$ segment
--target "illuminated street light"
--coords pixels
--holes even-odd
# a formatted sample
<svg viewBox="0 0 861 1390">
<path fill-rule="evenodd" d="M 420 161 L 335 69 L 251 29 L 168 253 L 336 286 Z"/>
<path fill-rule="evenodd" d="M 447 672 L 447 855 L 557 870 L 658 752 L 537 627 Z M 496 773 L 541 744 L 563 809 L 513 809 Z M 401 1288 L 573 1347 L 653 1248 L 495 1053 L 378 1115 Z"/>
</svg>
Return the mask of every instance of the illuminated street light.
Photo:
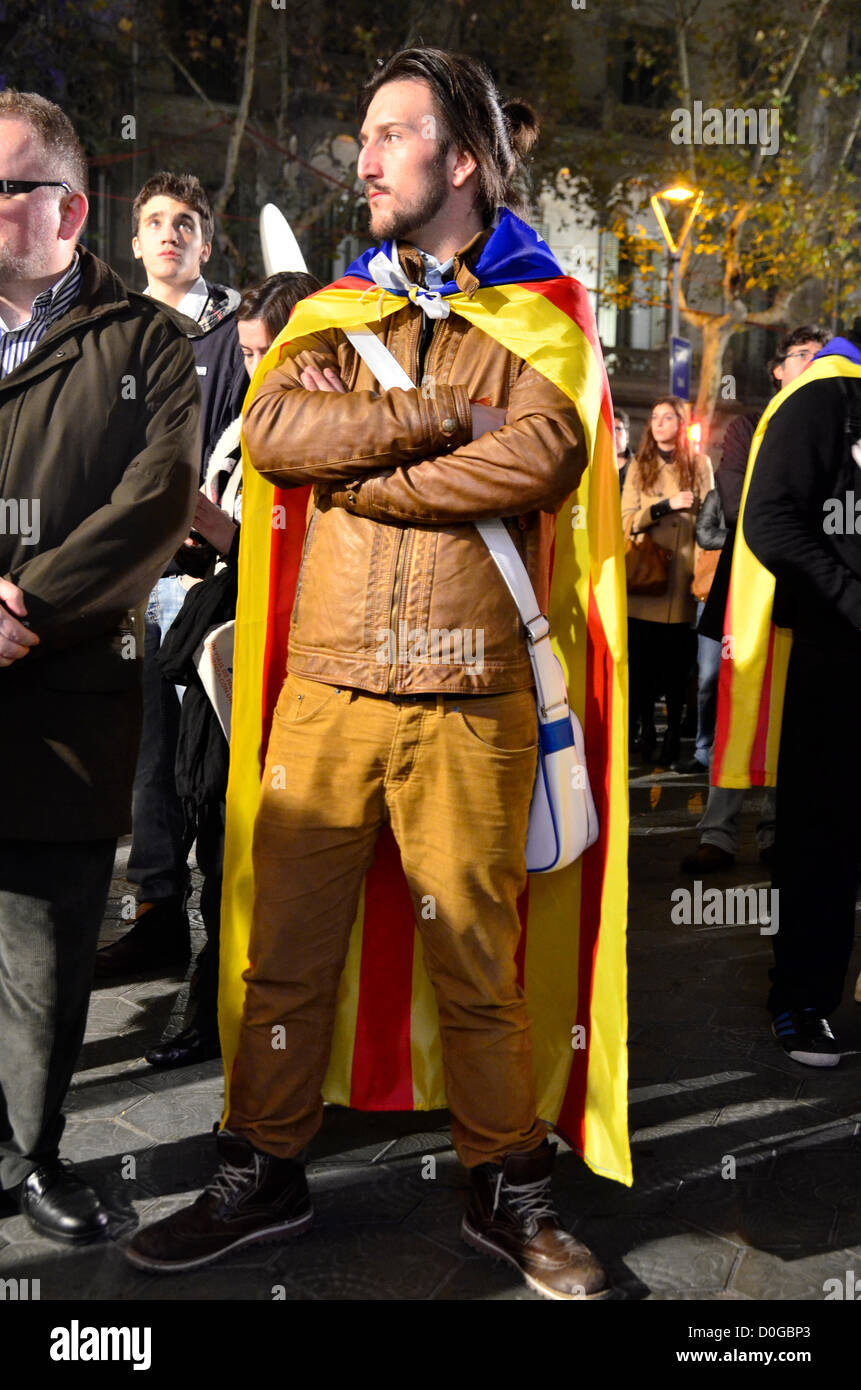
<svg viewBox="0 0 861 1390">
<path fill-rule="evenodd" d="M 671 390 L 673 381 L 673 343 L 680 338 L 679 323 L 679 300 L 680 288 L 679 265 L 682 250 L 703 199 L 703 190 L 694 191 L 682 185 L 673 185 L 651 196 L 650 203 L 668 249 L 670 266 L 671 316 L 670 345 L 670 368 Z M 662 203 L 683 204 L 693 200 L 678 237 L 674 238 L 669 227 Z"/>
<path fill-rule="evenodd" d="M 651 196 L 650 200 L 651 206 L 668 248 L 672 274 L 671 295 L 671 336 L 679 337 L 679 287 L 678 268 L 681 252 L 703 199 L 703 190 L 693 191 L 681 185 L 673 185 Z M 693 204 L 688 213 L 677 239 L 671 233 L 661 201 L 678 204 L 693 200 Z"/>
</svg>

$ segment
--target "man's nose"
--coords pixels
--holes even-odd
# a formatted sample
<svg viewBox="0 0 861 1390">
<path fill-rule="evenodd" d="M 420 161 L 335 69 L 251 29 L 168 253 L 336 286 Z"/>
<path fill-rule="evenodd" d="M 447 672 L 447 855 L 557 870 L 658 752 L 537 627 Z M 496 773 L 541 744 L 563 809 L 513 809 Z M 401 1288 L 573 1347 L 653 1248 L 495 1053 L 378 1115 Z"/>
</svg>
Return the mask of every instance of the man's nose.
<svg viewBox="0 0 861 1390">
<path fill-rule="evenodd" d="M 365 180 L 379 177 L 381 170 L 379 158 L 370 142 L 364 146 L 360 152 L 357 164 L 357 173 L 359 178 Z"/>
</svg>

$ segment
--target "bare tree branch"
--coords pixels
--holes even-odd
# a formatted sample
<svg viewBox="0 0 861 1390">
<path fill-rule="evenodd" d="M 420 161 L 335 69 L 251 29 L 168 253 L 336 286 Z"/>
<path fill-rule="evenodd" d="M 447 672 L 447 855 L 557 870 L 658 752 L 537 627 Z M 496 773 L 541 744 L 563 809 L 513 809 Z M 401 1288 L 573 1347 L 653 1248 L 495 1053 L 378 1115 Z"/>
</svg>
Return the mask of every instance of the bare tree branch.
<svg viewBox="0 0 861 1390">
<path fill-rule="evenodd" d="M 830 198 L 836 192 L 842 172 L 851 151 L 861 125 L 861 97 L 859 97 L 854 116 L 848 131 L 839 157 L 826 195 L 826 199 Z M 826 202 L 823 206 L 828 206 Z"/>
<path fill-rule="evenodd" d="M 186 68 L 164 41 L 160 41 L 160 48 L 168 59 L 176 68 L 191 87 L 195 93 L 209 109 L 220 113 L 224 110 L 224 106 L 219 106 L 211 100 Z"/>
<path fill-rule="evenodd" d="M 778 104 L 786 95 L 810 43 L 813 33 L 829 5 L 831 0 L 820 0 L 818 7 L 789 67 L 782 80 L 777 92 Z M 764 154 L 765 145 L 759 145 L 751 167 L 751 178 L 755 178 L 759 172 Z"/>
<path fill-rule="evenodd" d="M 686 11 L 682 0 L 676 0 L 675 9 L 675 27 L 683 105 L 690 111 L 692 107 L 692 98 L 687 45 L 687 30 L 699 6 L 700 0 L 696 0 L 692 10 Z M 687 152 L 688 173 L 692 183 L 696 178 L 693 145 L 688 143 Z"/>
<path fill-rule="evenodd" d="M 256 53 L 257 29 L 261 0 L 250 0 L 247 29 L 242 88 L 238 109 L 231 133 L 226 157 L 224 178 L 213 204 L 216 217 L 221 218 L 234 191 L 239 153 L 248 116 L 256 69 Z"/>
</svg>

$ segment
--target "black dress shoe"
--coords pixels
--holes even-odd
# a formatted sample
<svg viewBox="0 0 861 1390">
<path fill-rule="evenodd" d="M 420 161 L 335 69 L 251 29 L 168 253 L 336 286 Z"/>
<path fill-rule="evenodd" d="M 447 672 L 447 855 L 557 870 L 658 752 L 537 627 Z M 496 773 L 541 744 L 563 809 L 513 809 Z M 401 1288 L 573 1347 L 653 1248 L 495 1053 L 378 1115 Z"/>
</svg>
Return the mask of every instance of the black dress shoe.
<svg viewBox="0 0 861 1390">
<path fill-rule="evenodd" d="M 703 763 L 695 757 L 678 760 L 672 764 L 672 770 L 685 775 L 701 774 L 709 772 L 709 766 Z"/>
<path fill-rule="evenodd" d="M 152 1066 L 158 1069 L 170 1069 L 218 1058 L 221 1054 L 218 1036 L 207 1030 L 200 1030 L 196 1024 L 193 1024 L 174 1037 L 150 1049 L 145 1055 L 145 1060 Z"/>
<path fill-rule="evenodd" d="M 56 1159 L 44 1164 L 29 1175 L 21 1185 L 20 1210 L 37 1233 L 65 1243 L 82 1244 L 94 1241 L 106 1234 L 109 1218 L 96 1193 L 75 1172 L 71 1165 L 64 1160 Z"/>
<path fill-rule="evenodd" d="M 681 860 L 680 868 L 683 872 L 699 875 L 706 874 L 732 867 L 735 862 L 735 855 L 717 846 L 703 841 L 696 850 Z"/>
<path fill-rule="evenodd" d="M 655 732 L 652 730 L 641 735 L 635 742 L 635 748 L 643 764 L 649 764 L 653 759 L 657 741 Z"/>
<path fill-rule="evenodd" d="M 189 920 L 181 898 L 173 897 L 154 903 L 141 903 L 132 928 L 117 941 L 96 953 L 94 972 L 97 979 L 124 978 L 134 974 L 160 970 L 166 971 L 184 970 L 191 955 Z"/>
<path fill-rule="evenodd" d="M 669 768 L 675 762 L 679 759 L 680 753 L 680 741 L 678 737 L 668 734 L 664 738 L 660 749 L 657 756 L 657 762 L 660 766 Z"/>
</svg>

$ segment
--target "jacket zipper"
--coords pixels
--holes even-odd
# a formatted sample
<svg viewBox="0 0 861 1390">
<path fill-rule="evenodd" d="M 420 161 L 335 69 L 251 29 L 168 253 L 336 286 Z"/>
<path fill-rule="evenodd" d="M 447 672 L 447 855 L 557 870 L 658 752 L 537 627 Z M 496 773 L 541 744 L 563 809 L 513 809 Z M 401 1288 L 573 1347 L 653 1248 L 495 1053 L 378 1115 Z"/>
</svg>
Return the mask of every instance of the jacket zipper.
<svg viewBox="0 0 861 1390">
<path fill-rule="evenodd" d="M 390 615 L 390 630 L 394 635 L 395 663 L 389 667 L 387 693 L 394 693 L 398 666 L 399 646 L 398 611 L 400 604 L 400 594 L 405 564 L 406 540 L 406 527 L 403 527 L 398 539 Z M 432 340 L 436 331 L 437 322 L 434 321 L 423 353 L 422 348 L 425 324 L 423 312 L 416 347 L 416 381 L 417 389 L 421 389 L 420 375 L 430 353 Z"/>
</svg>

